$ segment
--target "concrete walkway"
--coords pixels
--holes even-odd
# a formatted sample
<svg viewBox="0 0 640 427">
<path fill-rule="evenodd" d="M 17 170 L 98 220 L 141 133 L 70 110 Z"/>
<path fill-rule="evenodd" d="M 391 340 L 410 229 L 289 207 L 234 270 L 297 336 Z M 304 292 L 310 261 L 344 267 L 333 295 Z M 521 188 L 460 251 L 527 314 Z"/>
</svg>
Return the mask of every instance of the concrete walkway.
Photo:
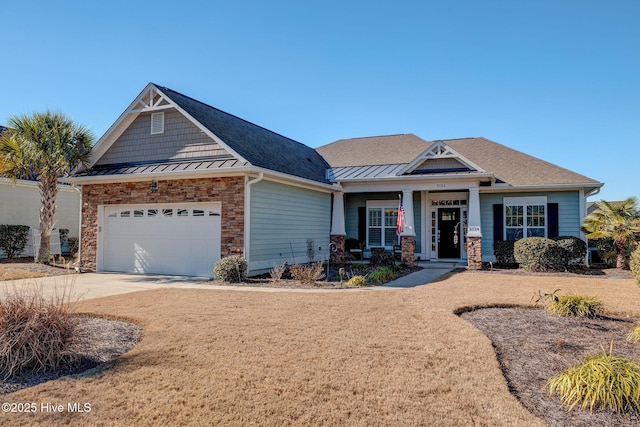
<svg viewBox="0 0 640 427">
<path fill-rule="evenodd" d="M 45 296 L 59 294 L 63 291 L 71 292 L 71 300 L 81 300 L 128 293 L 144 290 L 167 288 L 179 288 L 212 289 L 242 291 L 280 292 L 336 292 L 336 289 L 302 289 L 212 285 L 207 283 L 205 278 L 198 277 L 131 274 L 113 273 L 84 273 L 59 276 L 54 276 L 32 279 L 26 279 L 3 283 L 11 289 L 12 284 L 20 288 L 30 285 L 41 287 Z M 454 263 L 422 262 L 420 265 L 423 269 L 387 283 L 381 286 L 347 289 L 339 291 L 352 292 L 378 290 L 388 290 L 402 288 L 409 288 L 429 283 L 456 267 Z"/>
</svg>

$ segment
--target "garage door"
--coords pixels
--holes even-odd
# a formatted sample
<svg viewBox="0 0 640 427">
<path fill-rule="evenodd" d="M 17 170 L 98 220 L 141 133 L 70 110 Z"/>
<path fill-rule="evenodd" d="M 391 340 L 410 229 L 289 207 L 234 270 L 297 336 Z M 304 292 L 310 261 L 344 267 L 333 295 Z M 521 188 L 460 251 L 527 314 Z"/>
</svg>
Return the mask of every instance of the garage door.
<svg viewBox="0 0 640 427">
<path fill-rule="evenodd" d="M 106 271 L 197 276 L 210 276 L 216 261 L 220 259 L 221 208 L 220 203 L 193 203 L 185 204 L 113 205 L 104 207 L 104 227 L 102 235 L 102 270 Z"/>
</svg>

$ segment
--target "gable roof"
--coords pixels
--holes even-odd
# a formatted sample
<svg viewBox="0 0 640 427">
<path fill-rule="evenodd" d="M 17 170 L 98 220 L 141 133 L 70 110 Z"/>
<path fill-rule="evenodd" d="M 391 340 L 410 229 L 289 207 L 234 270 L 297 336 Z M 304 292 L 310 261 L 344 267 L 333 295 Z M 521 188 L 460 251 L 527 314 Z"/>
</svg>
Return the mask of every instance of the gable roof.
<svg viewBox="0 0 640 427">
<path fill-rule="evenodd" d="M 326 169 L 330 167 L 316 151 L 305 145 L 189 97 L 165 87 L 150 83 L 96 144 L 92 150 L 92 167 L 85 171 L 80 171 L 73 176 L 79 177 L 148 173 L 152 173 L 158 168 L 132 168 L 132 166 L 160 166 L 170 163 L 176 167 L 164 168 L 165 173 L 188 170 L 190 164 L 198 160 L 207 165 L 199 170 L 241 167 L 257 167 L 323 183 L 330 183 L 326 178 Z M 175 156 L 163 159 L 151 156 L 149 161 L 137 161 L 112 163 L 99 161 L 141 113 L 165 110 L 175 108 L 210 137 L 212 149 L 223 147 L 228 154 L 226 157 L 236 160 L 235 162 L 213 162 L 217 156 L 209 156 L 176 160 Z M 173 141 L 173 145 L 179 145 L 181 141 Z"/>
<path fill-rule="evenodd" d="M 337 181 L 344 179 L 366 179 L 399 176 L 411 172 L 413 167 L 420 164 L 422 160 L 427 160 L 429 150 L 438 144 L 442 149 L 451 148 L 452 157 L 459 156 L 460 163 L 469 166 L 467 171 L 448 171 L 447 176 L 455 174 L 467 176 L 474 173 L 491 173 L 498 182 L 503 182 L 512 186 L 542 186 L 569 185 L 597 187 L 603 185 L 595 180 L 482 137 L 443 140 L 439 141 L 426 141 L 412 134 L 405 134 L 340 140 L 317 149 L 332 167 L 332 177 Z"/>
</svg>

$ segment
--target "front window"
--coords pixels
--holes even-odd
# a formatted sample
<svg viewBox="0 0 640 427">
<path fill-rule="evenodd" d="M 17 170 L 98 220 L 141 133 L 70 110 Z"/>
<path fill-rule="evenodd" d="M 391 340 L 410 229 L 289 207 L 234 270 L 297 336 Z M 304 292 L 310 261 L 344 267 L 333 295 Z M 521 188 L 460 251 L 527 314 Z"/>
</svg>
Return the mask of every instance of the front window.
<svg viewBox="0 0 640 427">
<path fill-rule="evenodd" d="M 545 237 L 546 233 L 546 204 L 505 204 L 505 234 L 506 240 L 518 240 L 525 237 Z"/>
<path fill-rule="evenodd" d="M 370 247 L 386 247 L 390 248 L 398 243 L 398 238 L 396 231 L 398 211 L 398 207 L 370 207 L 367 212 L 367 245 Z"/>
</svg>

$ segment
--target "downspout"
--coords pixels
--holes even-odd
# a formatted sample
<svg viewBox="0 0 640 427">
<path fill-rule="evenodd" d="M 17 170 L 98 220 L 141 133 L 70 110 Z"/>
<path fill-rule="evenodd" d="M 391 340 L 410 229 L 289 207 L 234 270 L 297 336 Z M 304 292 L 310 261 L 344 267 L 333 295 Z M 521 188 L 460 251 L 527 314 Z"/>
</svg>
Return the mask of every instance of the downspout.
<svg viewBox="0 0 640 427">
<path fill-rule="evenodd" d="M 78 250 L 77 254 L 78 260 L 72 264 L 72 265 L 77 273 L 80 273 L 81 267 L 81 250 L 82 244 L 81 246 L 82 232 L 82 218 L 83 220 L 82 211 L 82 205 L 83 207 L 82 198 L 82 189 L 76 185 L 72 183 L 71 188 L 72 188 L 79 193 L 80 197 L 79 204 L 79 221 L 78 246 Z"/>
<path fill-rule="evenodd" d="M 250 225 L 250 206 L 251 186 L 263 180 L 264 178 L 264 173 L 261 171 L 255 179 L 250 179 L 247 175 L 245 182 L 245 202 L 244 213 L 245 219 L 244 224 L 244 256 L 247 263 L 248 270 L 250 270 Z"/>
</svg>

